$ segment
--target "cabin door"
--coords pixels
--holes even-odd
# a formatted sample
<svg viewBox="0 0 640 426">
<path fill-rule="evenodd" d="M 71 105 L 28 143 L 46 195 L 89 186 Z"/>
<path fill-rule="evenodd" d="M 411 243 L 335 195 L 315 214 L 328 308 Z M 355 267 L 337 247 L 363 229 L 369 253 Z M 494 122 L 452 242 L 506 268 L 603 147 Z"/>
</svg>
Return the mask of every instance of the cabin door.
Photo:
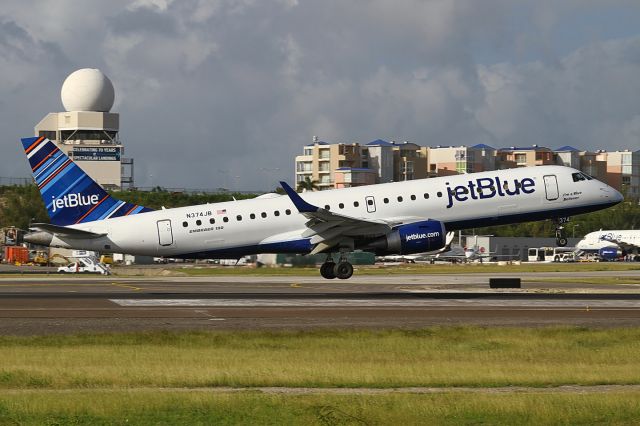
<svg viewBox="0 0 640 426">
<path fill-rule="evenodd" d="M 173 244 L 173 236 L 172 231 L 171 220 L 161 220 L 157 221 L 157 225 L 159 241 L 159 246 L 169 246 Z"/>
<path fill-rule="evenodd" d="M 368 214 L 369 213 L 373 213 L 376 211 L 375 200 L 373 196 L 367 196 L 366 198 L 365 196 L 365 201 Z"/>
<path fill-rule="evenodd" d="M 555 175 L 545 175 L 544 180 L 546 195 L 546 199 L 549 201 L 553 201 L 559 199 L 559 193 L 557 179 Z"/>
</svg>

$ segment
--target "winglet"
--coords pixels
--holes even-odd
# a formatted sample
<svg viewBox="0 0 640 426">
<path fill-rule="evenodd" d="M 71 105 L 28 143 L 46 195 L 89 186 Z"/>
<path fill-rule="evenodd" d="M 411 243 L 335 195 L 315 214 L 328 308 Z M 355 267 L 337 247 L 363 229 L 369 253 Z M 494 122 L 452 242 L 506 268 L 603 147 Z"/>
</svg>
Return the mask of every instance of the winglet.
<svg viewBox="0 0 640 426">
<path fill-rule="evenodd" d="M 319 208 L 307 202 L 285 182 L 281 180 L 280 184 L 296 207 L 300 213 L 312 213 L 317 212 Z"/>
</svg>

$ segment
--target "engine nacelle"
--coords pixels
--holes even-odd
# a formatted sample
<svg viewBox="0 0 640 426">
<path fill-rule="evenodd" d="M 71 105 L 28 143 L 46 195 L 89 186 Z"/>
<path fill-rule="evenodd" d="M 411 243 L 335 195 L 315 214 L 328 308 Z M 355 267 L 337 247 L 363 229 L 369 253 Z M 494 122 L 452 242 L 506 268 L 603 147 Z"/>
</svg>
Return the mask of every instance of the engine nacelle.
<svg viewBox="0 0 640 426">
<path fill-rule="evenodd" d="M 377 255 L 392 254 L 408 254 L 425 252 L 438 250 L 444 247 L 446 243 L 446 231 L 443 223 L 435 220 L 428 220 L 399 226 L 395 228 L 388 234 L 382 237 L 379 237 L 371 241 L 367 241 L 357 247 L 367 251 L 374 251 Z"/>
<path fill-rule="evenodd" d="M 598 252 L 600 259 L 608 261 L 612 261 L 615 260 L 624 255 L 624 253 L 616 247 L 603 247 L 605 248 L 601 248 Z"/>
</svg>

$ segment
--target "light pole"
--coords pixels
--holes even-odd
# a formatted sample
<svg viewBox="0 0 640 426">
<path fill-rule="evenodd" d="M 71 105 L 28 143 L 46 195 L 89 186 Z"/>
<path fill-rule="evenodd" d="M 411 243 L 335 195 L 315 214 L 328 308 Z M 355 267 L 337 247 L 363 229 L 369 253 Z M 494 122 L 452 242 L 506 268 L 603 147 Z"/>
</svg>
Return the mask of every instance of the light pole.
<svg viewBox="0 0 640 426">
<path fill-rule="evenodd" d="M 578 227 L 581 225 L 579 224 L 574 224 L 572 230 L 572 237 L 575 238 L 575 231 L 576 227 Z"/>
</svg>

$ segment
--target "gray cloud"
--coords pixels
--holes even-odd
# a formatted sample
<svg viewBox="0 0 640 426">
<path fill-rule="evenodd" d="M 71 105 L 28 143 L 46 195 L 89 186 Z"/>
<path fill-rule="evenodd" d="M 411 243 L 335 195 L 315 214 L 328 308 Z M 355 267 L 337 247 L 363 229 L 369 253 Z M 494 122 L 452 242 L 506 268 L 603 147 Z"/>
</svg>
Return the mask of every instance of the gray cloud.
<svg viewBox="0 0 640 426">
<path fill-rule="evenodd" d="M 14 140 L 32 132 L 33 126 L 46 112 L 60 110 L 59 89 L 65 76 L 79 67 L 98 66 L 112 79 L 116 88 L 116 111 L 121 113 L 121 133 L 129 155 L 135 157 L 138 184 L 195 187 L 233 186 L 248 189 L 274 188 L 278 178 L 293 179 L 293 159 L 314 134 L 327 141 L 368 141 L 379 138 L 415 141 L 424 145 L 489 143 L 498 146 L 540 144 L 552 147 L 570 144 L 587 149 L 640 148 L 640 41 L 637 26 L 640 10 L 635 2 L 575 1 L 531 1 L 516 3 L 505 1 L 357 1 L 353 2 L 231 1 L 54 2 L 42 0 L 27 7 L 20 2 L 8 2 L 0 23 L 0 62 L 5 80 L 0 89 L 6 142 L 0 147 L 0 175 L 25 175 L 29 172 Z M 54 11 L 41 23 L 33 19 L 32 10 Z M 631 17 L 620 25 L 619 16 Z"/>
</svg>

